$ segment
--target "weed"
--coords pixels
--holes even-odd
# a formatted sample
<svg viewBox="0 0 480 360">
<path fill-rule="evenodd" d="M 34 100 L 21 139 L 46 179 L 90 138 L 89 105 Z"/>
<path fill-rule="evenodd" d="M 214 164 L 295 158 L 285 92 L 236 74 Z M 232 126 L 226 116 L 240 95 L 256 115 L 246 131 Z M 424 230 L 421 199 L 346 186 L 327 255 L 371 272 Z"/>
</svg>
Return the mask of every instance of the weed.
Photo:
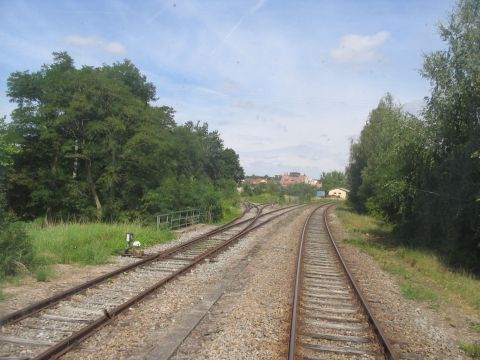
<svg viewBox="0 0 480 360">
<path fill-rule="evenodd" d="M 464 350 L 467 355 L 475 359 L 480 359 L 480 343 L 474 343 L 460 342 L 460 347 Z"/>
<path fill-rule="evenodd" d="M 478 323 L 472 322 L 471 324 L 471 328 L 475 331 L 479 333 L 480 333 L 480 323 Z"/>
<path fill-rule="evenodd" d="M 4 280 L 10 276 L 20 275 L 23 273 L 28 272 L 27 266 L 31 264 L 33 257 L 33 249 L 30 237 L 27 234 L 22 223 L 18 222 L 5 222 L 0 224 L 2 228 L 0 232 L 0 259 L 0 280 Z"/>
<path fill-rule="evenodd" d="M 53 274 L 52 270 L 49 266 L 41 265 L 43 266 L 39 266 L 35 269 L 34 274 L 37 281 L 42 282 L 47 282 L 51 278 Z"/>
<path fill-rule="evenodd" d="M 0 301 L 1 301 L 6 299 L 6 295 L 0 288 Z"/>
<path fill-rule="evenodd" d="M 408 281 L 404 281 L 400 283 L 400 288 L 403 296 L 408 299 L 419 301 L 437 301 L 437 294 L 430 289 L 422 286 L 414 285 Z"/>
<path fill-rule="evenodd" d="M 403 279 L 407 279 L 411 276 L 409 272 L 402 266 L 391 262 L 384 262 L 383 269 L 389 273 L 394 275 L 398 275 L 402 277 Z"/>
<path fill-rule="evenodd" d="M 365 241 L 363 239 L 359 238 L 355 238 L 353 239 L 348 239 L 344 240 L 345 243 L 357 246 L 361 248 L 365 248 L 366 246 Z"/>
</svg>

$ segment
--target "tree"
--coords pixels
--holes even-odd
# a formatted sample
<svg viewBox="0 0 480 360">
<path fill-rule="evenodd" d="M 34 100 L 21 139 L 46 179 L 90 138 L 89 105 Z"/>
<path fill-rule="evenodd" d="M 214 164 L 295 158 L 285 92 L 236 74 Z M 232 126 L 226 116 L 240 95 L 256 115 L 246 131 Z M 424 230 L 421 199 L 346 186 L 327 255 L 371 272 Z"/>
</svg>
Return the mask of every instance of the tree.
<svg viewBox="0 0 480 360">
<path fill-rule="evenodd" d="M 396 229 L 402 232 L 410 245 L 427 246 L 440 251 L 453 265 L 480 272 L 480 193 L 480 53 L 477 48 L 480 43 L 480 2 L 476 0 L 461 0 L 446 25 L 440 25 L 441 38 L 448 44 L 447 49 L 429 54 L 425 57 L 422 74 L 431 83 L 431 96 L 427 98 L 423 121 L 403 112 L 400 106 L 394 104 L 391 97 L 387 95 L 371 113 L 358 141 L 352 144 L 347 175 L 351 187 L 350 200 L 358 210 L 368 211 L 382 217 L 396 225 Z"/>
<path fill-rule="evenodd" d="M 433 139 L 432 151 L 434 160 L 431 176 L 428 183 L 429 189 L 434 195 L 425 200 L 422 210 L 425 214 L 432 214 L 424 221 L 432 236 L 442 239 L 442 245 L 457 254 L 455 261 L 468 265 L 472 265 L 480 272 L 480 249 L 477 245 L 480 241 L 480 204 L 477 200 L 480 196 L 480 159 L 477 154 L 480 149 L 480 56 L 479 46 L 480 42 L 480 2 L 476 0 L 461 0 L 450 17 L 448 23 L 439 25 L 441 37 L 448 45 L 447 50 L 431 53 L 425 57 L 422 75 L 429 80 L 432 88 L 432 94 L 427 100 L 427 107 L 424 115 L 432 131 Z"/>
<path fill-rule="evenodd" d="M 66 53 L 54 53 L 53 63 L 36 72 L 14 72 L 8 79 L 8 97 L 18 105 L 12 114 L 12 121 L 8 128 L 11 138 L 9 146 L 19 150 L 12 155 L 13 169 L 8 176 L 7 199 L 10 207 L 21 217 L 27 219 L 43 216 L 48 220 L 60 216 L 84 216 L 88 218 L 107 219 L 130 218 L 138 216 L 149 209 L 163 208 L 151 203 L 151 199 L 174 191 L 160 189 L 162 185 L 186 178 L 178 182 L 190 188 L 198 188 L 210 183 L 215 193 L 213 197 L 202 197 L 201 201 L 208 203 L 219 194 L 227 194 L 225 186 L 235 187 L 235 183 L 243 178 L 243 170 L 240 166 L 237 153 L 230 149 L 226 149 L 218 132 L 208 130 L 208 124 L 188 123 L 178 127 L 174 120 L 174 109 L 164 106 L 154 106 L 149 103 L 155 100 L 155 88 L 130 61 L 97 67 L 85 66 L 76 69 L 72 58 Z M 191 192 L 180 190 L 179 195 L 188 198 L 167 202 L 173 211 L 189 202 L 197 206 L 199 201 L 190 196 Z M 199 182 L 193 185 L 189 181 Z"/>
<path fill-rule="evenodd" d="M 334 171 L 330 172 L 322 172 L 320 179 L 322 185 L 321 189 L 322 188 L 327 194 L 329 190 L 336 188 L 345 188 L 347 185 L 347 179 L 344 173 L 340 171 Z"/>
</svg>

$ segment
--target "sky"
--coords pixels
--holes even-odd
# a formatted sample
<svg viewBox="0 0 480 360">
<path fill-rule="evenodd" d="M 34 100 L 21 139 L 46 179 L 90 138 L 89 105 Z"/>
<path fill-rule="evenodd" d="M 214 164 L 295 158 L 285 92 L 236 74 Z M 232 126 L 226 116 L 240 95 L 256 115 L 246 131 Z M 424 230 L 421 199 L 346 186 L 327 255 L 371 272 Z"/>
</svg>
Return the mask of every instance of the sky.
<svg viewBox="0 0 480 360">
<path fill-rule="evenodd" d="M 176 110 L 175 120 L 180 124 L 188 121 L 209 123 L 209 130 L 218 130 L 225 145 L 237 152 L 247 175 L 271 175 L 294 171 L 302 172 L 317 179 L 323 171 L 344 170 L 348 162 L 350 142 L 357 138 L 371 111 L 388 91 L 405 109 L 414 113 L 420 112 L 431 85 L 420 74 L 424 55 L 445 48 L 438 32 L 438 22 L 446 22 L 455 5 L 455 0 L 337 0 L 233 0 L 97 1 L 0 0 L 0 116 L 9 115 L 15 107 L 6 96 L 8 76 L 15 71 L 38 71 L 41 66 L 52 62 L 52 51 L 66 51 L 74 58 L 76 66 L 109 64 L 126 59 L 131 60 L 157 89 L 157 105 L 171 106 Z"/>
</svg>

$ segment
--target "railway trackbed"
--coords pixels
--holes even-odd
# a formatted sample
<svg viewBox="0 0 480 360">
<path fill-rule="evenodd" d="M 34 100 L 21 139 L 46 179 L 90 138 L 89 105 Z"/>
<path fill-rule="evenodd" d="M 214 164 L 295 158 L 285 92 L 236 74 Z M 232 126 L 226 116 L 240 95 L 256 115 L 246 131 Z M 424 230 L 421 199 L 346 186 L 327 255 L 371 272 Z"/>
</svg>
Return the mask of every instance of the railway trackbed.
<svg viewBox="0 0 480 360">
<path fill-rule="evenodd" d="M 243 217 L 201 236 L 99 277 L 81 285 L 19 310 L 0 319 L 0 359 L 48 359 L 55 358 L 65 353 L 108 323 L 118 315 L 165 284 L 204 260 L 227 248 L 250 231 L 288 212 L 293 211 L 297 207 L 290 207 L 269 211 L 264 207 L 252 207 Z"/>
<path fill-rule="evenodd" d="M 326 217 L 329 206 L 322 206 L 315 209 L 305 223 L 299 247 L 292 313 L 289 352 L 289 360 L 298 359 L 354 358 L 395 359 L 394 354 L 378 323 L 374 318 L 366 302 L 343 260 L 333 239 L 327 224 Z"/>
</svg>

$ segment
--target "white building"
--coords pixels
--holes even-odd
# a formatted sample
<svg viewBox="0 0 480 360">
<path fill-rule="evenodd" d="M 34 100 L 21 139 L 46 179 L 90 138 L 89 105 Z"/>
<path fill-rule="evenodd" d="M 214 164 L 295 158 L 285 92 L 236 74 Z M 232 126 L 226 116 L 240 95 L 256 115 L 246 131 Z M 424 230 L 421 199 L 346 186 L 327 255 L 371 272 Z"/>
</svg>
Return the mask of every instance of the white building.
<svg viewBox="0 0 480 360">
<path fill-rule="evenodd" d="M 328 192 L 328 196 L 336 197 L 344 199 L 346 199 L 350 190 L 342 188 L 336 188 L 334 189 L 333 189 Z"/>
</svg>

